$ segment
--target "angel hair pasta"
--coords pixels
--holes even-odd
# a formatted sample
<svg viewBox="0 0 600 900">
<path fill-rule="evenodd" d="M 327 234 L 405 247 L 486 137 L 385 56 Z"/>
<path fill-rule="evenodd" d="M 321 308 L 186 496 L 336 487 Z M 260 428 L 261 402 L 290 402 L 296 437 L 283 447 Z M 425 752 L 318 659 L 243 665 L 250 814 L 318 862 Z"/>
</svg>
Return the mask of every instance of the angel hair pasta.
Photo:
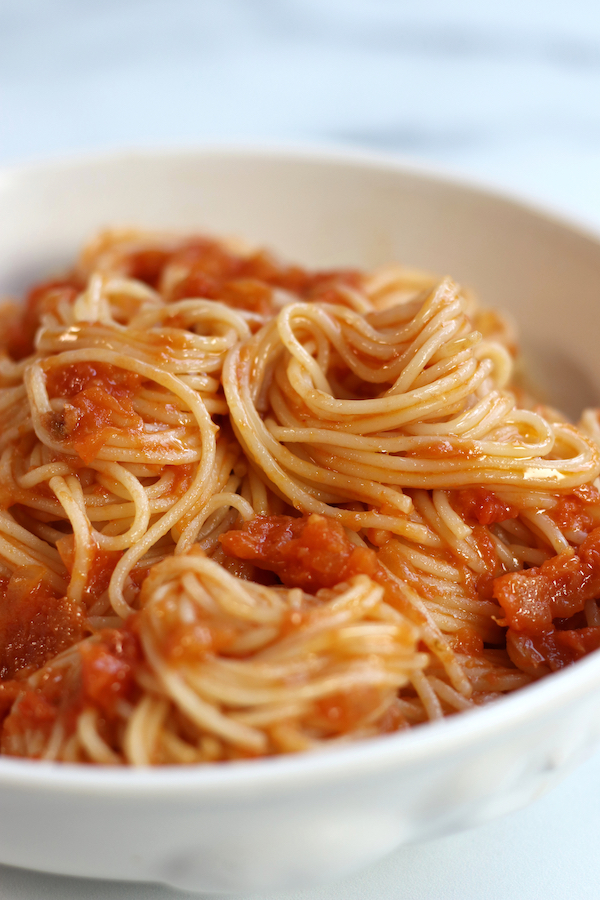
<svg viewBox="0 0 600 900">
<path fill-rule="evenodd" d="M 352 270 L 306 271 L 260 251 L 208 238 L 109 231 L 86 246 L 71 271 L 31 288 L 23 303 L 6 301 L 0 310 L 0 672 L 1 752 L 9 755 L 101 764 L 190 764 L 307 750 L 408 728 L 483 704 L 568 664 L 600 646 L 599 417 L 589 410 L 578 427 L 529 399 L 515 381 L 515 338 L 501 315 L 484 310 L 454 283 L 395 265 L 368 274 Z"/>
</svg>

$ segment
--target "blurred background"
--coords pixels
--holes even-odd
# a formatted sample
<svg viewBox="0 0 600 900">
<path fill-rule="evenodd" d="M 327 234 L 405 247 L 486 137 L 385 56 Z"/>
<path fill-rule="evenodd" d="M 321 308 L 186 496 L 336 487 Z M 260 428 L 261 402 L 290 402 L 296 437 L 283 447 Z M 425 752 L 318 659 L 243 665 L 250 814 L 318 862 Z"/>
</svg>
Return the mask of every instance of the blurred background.
<svg viewBox="0 0 600 900">
<path fill-rule="evenodd" d="M 210 0 L 0 0 L 0 164 L 105 148 L 229 142 L 302 142 L 352 145 L 405 155 L 500 185 L 600 225 L 600 4 L 595 0 L 452 0 Z"/>
</svg>

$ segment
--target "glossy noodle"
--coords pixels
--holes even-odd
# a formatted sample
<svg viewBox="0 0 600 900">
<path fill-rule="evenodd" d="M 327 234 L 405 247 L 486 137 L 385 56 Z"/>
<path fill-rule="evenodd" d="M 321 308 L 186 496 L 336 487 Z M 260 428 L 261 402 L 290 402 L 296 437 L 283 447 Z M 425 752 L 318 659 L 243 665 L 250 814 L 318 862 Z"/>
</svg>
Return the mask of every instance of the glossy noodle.
<svg viewBox="0 0 600 900">
<path fill-rule="evenodd" d="M 86 245 L 72 271 L 31 288 L 24 302 L 3 303 L 0 365 L 0 749 L 5 755 L 102 764 L 192 764 L 316 749 L 408 728 L 484 704 L 578 660 L 600 646 L 600 496 L 598 489 L 600 428 L 596 411 L 588 409 L 577 427 L 528 396 L 520 383 L 515 337 L 509 323 L 451 282 L 395 265 L 368 274 L 351 270 L 307 271 L 240 244 L 201 237 L 110 231 Z"/>
</svg>

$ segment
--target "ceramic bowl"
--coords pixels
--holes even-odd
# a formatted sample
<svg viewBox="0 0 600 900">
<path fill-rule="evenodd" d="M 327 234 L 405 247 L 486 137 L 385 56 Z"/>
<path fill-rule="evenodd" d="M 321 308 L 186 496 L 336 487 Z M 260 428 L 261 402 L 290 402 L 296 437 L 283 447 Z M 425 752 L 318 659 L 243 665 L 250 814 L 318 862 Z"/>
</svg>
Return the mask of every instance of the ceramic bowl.
<svg viewBox="0 0 600 900">
<path fill-rule="evenodd" d="M 527 804 L 561 779 L 600 742 L 600 653 L 595 655 L 489 706 L 431 725 L 321 753 L 214 766 L 131 770 L 0 759 L 0 862 L 62 874 L 159 882 L 185 889 L 215 893 L 293 888 L 343 876 L 400 846 L 469 827 Z M 131 153 L 0 172 L 0 293 L 15 292 L 71 260 L 83 241 L 101 227 L 117 224 L 241 235 L 305 265 L 371 266 L 394 260 L 452 276 L 473 288 L 486 304 L 504 308 L 515 316 L 530 363 L 531 376 L 555 403 L 574 415 L 600 395 L 600 367 L 595 323 L 600 285 L 600 243 L 597 238 L 510 199 L 380 157 L 304 151 L 211 149 L 177 153 Z"/>
</svg>

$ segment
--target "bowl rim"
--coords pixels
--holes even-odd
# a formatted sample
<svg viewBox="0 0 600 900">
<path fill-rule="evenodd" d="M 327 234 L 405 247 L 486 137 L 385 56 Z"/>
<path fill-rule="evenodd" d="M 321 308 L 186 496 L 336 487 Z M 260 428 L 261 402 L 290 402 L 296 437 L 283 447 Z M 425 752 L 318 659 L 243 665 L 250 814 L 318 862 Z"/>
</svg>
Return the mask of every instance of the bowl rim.
<svg viewBox="0 0 600 900">
<path fill-rule="evenodd" d="M 391 174 L 404 175 L 439 185 L 457 189 L 519 210 L 594 243 L 600 242 L 600 226 L 585 220 L 561 207 L 498 184 L 481 176 L 475 176 L 457 168 L 390 151 L 367 149 L 359 145 L 332 142 L 298 141 L 217 141 L 207 141 L 198 144 L 138 146 L 134 145 L 79 152 L 65 153 L 0 164 L 0 196 L 11 180 L 42 176 L 73 169 L 130 164 L 138 162 L 173 163 L 219 157 L 242 161 L 264 159 L 282 160 L 291 163 L 349 165 L 364 169 L 386 171 Z"/>
<path fill-rule="evenodd" d="M 330 784 L 349 778 L 378 774 L 405 766 L 420 765 L 440 756 L 448 757 L 496 738 L 500 740 L 571 705 L 583 696 L 600 691 L 600 653 L 595 653 L 566 668 L 480 707 L 404 731 L 346 743 L 316 751 L 225 763 L 136 767 L 95 765 L 0 757 L 0 788 L 30 788 L 100 795 L 117 793 L 126 796 L 155 798 L 170 796 L 188 799 L 239 796 L 241 792 L 265 795 L 278 792 L 284 785 L 290 792 L 299 792 L 323 782 Z"/>
<path fill-rule="evenodd" d="M 255 792 L 276 791 L 286 784 L 297 792 L 312 783 L 329 782 L 406 765 L 421 764 L 439 755 L 459 752 L 467 746 L 510 733 L 571 704 L 579 698 L 600 689 L 600 652 L 596 652 L 568 667 L 480 707 L 405 731 L 335 745 L 320 751 L 223 763 L 145 767 L 107 766 L 0 757 L 0 788 L 28 788 L 50 791 L 153 797 L 182 795 L 186 798 L 239 796 L 240 790 Z M 565 213 L 464 174 L 396 154 L 329 145 L 274 143 L 208 143 L 192 147 L 144 147 L 75 154 L 0 166 L 0 216 L 3 192 L 17 181 L 48 177 L 77 169 L 130 165 L 143 161 L 169 166 L 214 158 L 228 158 L 233 161 L 282 160 L 290 164 L 346 166 L 413 178 L 441 187 L 448 187 L 500 204 L 543 221 L 597 246 L 600 255 L 600 230 L 571 218 Z"/>
</svg>

